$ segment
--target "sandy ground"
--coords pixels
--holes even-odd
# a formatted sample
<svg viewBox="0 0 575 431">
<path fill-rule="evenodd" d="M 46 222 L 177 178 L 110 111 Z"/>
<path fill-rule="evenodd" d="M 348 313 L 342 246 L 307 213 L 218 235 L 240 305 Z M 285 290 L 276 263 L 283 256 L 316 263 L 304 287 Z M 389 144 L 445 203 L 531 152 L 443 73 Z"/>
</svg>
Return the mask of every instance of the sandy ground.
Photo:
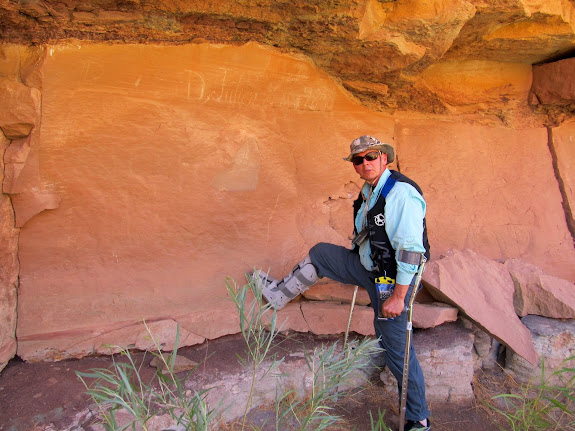
<svg viewBox="0 0 575 431">
<path fill-rule="evenodd" d="M 17 359 L 12 360 L 0 375 L 0 430 L 13 431 L 66 430 L 92 430 L 94 419 L 85 415 L 94 402 L 86 395 L 84 385 L 76 376 L 76 371 L 87 371 L 97 368 L 109 368 L 112 364 L 112 357 L 89 357 L 78 360 L 70 360 L 54 363 L 26 363 Z M 433 431 L 487 431 L 499 429 L 495 423 L 498 417 L 480 403 L 502 390 L 503 374 L 495 370 L 488 375 L 483 373 L 473 384 L 477 399 L 472 403 L 464 405 L 453 404 L 431 405 Z M 331 430 L 345 430 L 368 431 L 372 430 L 369 411 L 376 418 L 378 410 L 386 411 L 386 424 L 392 429 L 396 429 L 398 409 L 397 400 L 385 395 L 382 384 L 376 372 L 371 379 L 371 383 L 342 397 L 334 407 L 336 413 L 342 416 L 342 422 Z M 238 335 L 226 337 L 199 345 L 180 349 L 179 354 L 202 364 L 196 371 L 204 373 L 236 373 L 239 366 L 235 353 L 243 348 L 245 341 Z M 146 381 L 154 376 L 155 368 L 149 365 L 152 355 L 135 352 L 132 356 L 143 364 L 141 371 Z M 263 407 L 251 415 L 254 425 L 273 417 L 273 409 Z M 323 342 L 327 340 L 304 335 L 297 335 L 309 344 Z M 229 430 L 241 429 L 238 423 L 225 427 Z"/>
</svg>

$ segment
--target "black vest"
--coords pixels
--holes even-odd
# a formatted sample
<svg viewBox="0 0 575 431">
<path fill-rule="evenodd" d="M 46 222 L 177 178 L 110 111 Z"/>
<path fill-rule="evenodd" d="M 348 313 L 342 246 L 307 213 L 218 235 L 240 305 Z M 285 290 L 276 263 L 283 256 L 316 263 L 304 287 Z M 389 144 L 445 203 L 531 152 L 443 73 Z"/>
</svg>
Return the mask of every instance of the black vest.
<svg viewBox="0 0 575 431">
<path fill-rule="evenodd" d="M 370 241 L 371 254 L 370 255 L 374 265 L 374 271 L 395 279 L 397 274 L 397 263 L 395 259 L 395 253 L 385 229 L 385 221 L 384 214 L 386 201 L 384 196 L 381 193 L 372 209 L 368 211 L 367 217 L 368 237 Z M 418 185 L 406 176 L 394 170 L 390 170 L 392 180 L 407 183 L 411 185 L 423 196 L 422 192 Z M 424 256 L 429 260 L 430 255 L 429 251 L 430 249 L 427 234 L 426 221 L 424 217 L 423 224 L 423 245 L 426 251 Z M 354 221 L 363 202 L 363 195 L 361 191 L 354 203 Z"/>
</svg>

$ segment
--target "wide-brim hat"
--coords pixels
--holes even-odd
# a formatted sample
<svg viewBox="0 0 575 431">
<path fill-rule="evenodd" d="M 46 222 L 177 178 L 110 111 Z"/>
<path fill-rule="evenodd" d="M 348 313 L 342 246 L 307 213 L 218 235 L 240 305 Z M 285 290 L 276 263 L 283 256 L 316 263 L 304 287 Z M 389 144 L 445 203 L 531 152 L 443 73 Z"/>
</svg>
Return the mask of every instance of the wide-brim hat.
<svg viewBox="0 0 575 431">
<path fill-rule="evenodd" d="M 393 162 L 395 158 L 395 150 L 391 145 L 387 144 L 381 142 L 377 139 L 368 135 L 365 135 L 353 140 L 350 145 L 350 153 L 348 157 L 343 159 L 347 161 L 351 161 L 352 157 L 357 154 L 365 151 L 372 150 L 377 150 L 387 155 L 387 162 L 388 164 Z"/>
</svg>

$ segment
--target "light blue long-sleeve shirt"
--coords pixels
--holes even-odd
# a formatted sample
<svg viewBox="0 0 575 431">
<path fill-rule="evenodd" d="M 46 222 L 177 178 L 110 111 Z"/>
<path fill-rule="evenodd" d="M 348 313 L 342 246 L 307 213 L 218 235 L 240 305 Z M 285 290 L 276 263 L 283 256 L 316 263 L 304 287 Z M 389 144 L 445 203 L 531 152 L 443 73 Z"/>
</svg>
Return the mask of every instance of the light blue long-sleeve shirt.
<svg viewBox="0 0 575 431">
<path fill-rule="evenodd" d="M 396 253 L 395 257 L 397 262 L 399 250 L 404 250 L 422 253 L 426 251 L 423 245 L 423 222 L 426 212 L 426 204 L 423 198 L 411 184 L 397 181 L 386 198 L 385 213 L 385 226 L 386 232 Z M 379 197 L 382 189 L 391 172 L 387 168 L 370 194 L 371 186 L 367 183 L 362 187 L 362 192 L 365 199 L 358 212 L 355 221 L 356 232 L 361 232 L 365 222 L 364 211 L 366 202 L 369 198 L 368 210 L 372 208 Z M 417 265 L 398 262 L 397 269 L 396 284 L 409 285 L 418 268 Z M 361 264 L 370 272 L 374 266 L 370 256 L 371 252 L 369 238 L 360 245 L 359 252 Z"/>
</svg>

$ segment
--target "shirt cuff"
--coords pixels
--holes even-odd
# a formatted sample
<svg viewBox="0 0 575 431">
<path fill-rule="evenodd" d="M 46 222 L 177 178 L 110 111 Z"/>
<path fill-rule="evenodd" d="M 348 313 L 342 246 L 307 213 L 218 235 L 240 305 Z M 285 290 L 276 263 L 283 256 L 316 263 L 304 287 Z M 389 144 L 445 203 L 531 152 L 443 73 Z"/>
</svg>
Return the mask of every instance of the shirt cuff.
<svg viewBox="0 0 575 431">
<path fill-rule="evenodd" d="M 407 264 L 403 262 L 399 262 L 397 268 L 396 284 L 405 285 L 410 285 L 413 278 L 417 271 L 418 267 L 419 266 L 415 265 Z"/>
</svg>

